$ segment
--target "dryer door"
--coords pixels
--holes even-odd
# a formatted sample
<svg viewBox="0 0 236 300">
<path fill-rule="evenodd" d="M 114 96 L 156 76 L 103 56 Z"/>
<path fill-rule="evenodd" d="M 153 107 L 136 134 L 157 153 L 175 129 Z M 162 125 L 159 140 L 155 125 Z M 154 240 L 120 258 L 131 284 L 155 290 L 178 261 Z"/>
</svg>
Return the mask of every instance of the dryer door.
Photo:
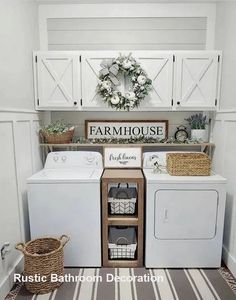
<svg viewBox="0 0 236 300">
<path fill-rule="evenodd" d="M 211 190 L 158 190 L 155 194 L 154 215 L 155 219 L 154 225 L 155 237 L 158 239 L 178 240 L 189 239 L 213 239 L 216 233 L 216 228 L 218 204 L 218 195 L 217 191 Z"/>
</svg>

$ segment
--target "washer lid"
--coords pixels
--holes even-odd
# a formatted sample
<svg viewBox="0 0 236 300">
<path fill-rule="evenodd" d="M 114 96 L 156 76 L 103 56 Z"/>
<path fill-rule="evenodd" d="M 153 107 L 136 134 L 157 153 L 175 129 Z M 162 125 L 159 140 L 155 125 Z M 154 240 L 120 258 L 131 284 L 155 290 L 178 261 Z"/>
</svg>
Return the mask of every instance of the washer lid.
<svg viewBox="0 0 236 300">
<path fill-rule="evenodd" d="M 212 175 L 210 176 L 172 176 L 166 173 L 161 173 L 161 174 L 153 172 L 153 169 L 143 169 L 144 175 L 146 179 L 147 183 L 199 183 L 203 184 L 216 183 L 226 183 L 226 179 L 223 177 L 217 174 L 212 173 Z"/>
<path fill-rule="evenodd" d="M 69 168 L 67 169 L 44 169 L 33 175 L 26 181 L 29 183 L 56 183 L 58 182 L 63 183 L 84 182 L 99 182 L 103 171 L 103 169 L 80 168 Z"/>
</svg>

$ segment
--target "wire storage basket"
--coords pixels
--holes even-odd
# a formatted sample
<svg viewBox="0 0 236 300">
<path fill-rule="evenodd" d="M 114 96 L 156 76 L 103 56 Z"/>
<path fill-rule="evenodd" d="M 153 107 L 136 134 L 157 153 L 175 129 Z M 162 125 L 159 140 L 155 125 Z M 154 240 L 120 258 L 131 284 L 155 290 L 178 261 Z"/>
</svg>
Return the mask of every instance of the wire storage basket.
<svg viewBox="0 0 236 300">
<path fill-rule="evenodd" d="M 127 187 L 121 187 L 119 182 L 118 187 L 112 187 L 109 189 L 108 198 L 108 202 L 110 206 L 110 213 L 113 214 L 134 214 L 135 212 L 136 203 L 137 199 L 137 189 L 134 187 L 129 187 L 129 185 L 127 182 Z"/>
<path fill-rule="evenodd" d="M 135 259 L 135 257 L 137 246 L 137 242 L 135 228 L 133 227 L 128 227 L 118 226 L 116 227 L 110 227 L 109 230 L 109 241 L 108 245 L 109 251 L 109 258 L 112 259 Z"/>
<path fill-rule="evenodd" d="M 58 281 L 54 282 L 51 281 L 51 274 L 55 274 L 58 276 L 63 276 L 64 272 L 64 256 L 63 249 L 66 244 L 69 240 L 69 236 L 63 235 L 59 239 L 48 237 L 50 238 L 41 238 L 30 241 L 26 244 L 22 243 L 18 243 L 15 247 L 16 249 L 21 251 L 24 255 L 24 276 L 30 276 L 34 278 L 36 275 L 40 276 L 40 280 L 28 281 L 25 284 L 26 289 L 30 292 L 36 294 L 43 294 L 48 293 L 54 290 L 59 287 L 63 283 Z"/>
<path fill-rule="evenodd" d="M 211 170 L 211 159 L 204 153 L 168 153 L 167 156 L 167 170 L 170 175 L 177 176 L 210 176 Z"/>
</svg>

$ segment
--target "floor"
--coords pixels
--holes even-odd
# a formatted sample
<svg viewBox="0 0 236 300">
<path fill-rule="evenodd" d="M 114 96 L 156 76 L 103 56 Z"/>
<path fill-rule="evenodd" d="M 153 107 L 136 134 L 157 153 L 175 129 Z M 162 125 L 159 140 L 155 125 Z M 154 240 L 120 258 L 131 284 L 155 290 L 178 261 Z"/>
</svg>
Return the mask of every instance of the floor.
<svg viewBox="0 0 236 300">
<path fill-rule="evenodd" d="M 236 281 L 226 268 L 214 269 L 152 269 L 138 268 L 134 269 L 122 268 L 117 269 L 109 268 L 93 269 L 89 268 L 85 269 L 72 268 L 68 268 L 64 270 L 67 277 L 63 277 L 67 280 L 69 276 L 75 280 L 75 282 L 64 282 L 60 288 L 49 294 L 41 295 L 35 295 L 28 293 L 24 286 L 17 285 L 8 296 L 6 300 L 77 300 L 154 300 L 158 299 L 163 300 L 236 300 Z M 126 280 L 122 282 L 115 281 L 115 276 L 120 279 Z M 130 279 L 135 277 L 136 281 L 130 281 Z M 76 276 L 78 276 L 80 280 L 76 280 Z"/>
</svg>

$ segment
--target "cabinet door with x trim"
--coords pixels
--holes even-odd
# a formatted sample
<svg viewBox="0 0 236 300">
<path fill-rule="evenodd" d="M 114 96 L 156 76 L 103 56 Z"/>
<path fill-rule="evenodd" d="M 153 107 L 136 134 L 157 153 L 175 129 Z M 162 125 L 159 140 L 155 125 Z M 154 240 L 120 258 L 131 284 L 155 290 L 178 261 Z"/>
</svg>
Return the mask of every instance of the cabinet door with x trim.
<svg viewBox="0 0 236 300">
<path fill-rule="evenodd" d="M 50 109 L 54 110 L 67 109 L 78 109 L 80 104 L 80 68 L 79 55 L 75 53 L 71 52 L 55 52 L 46 52 L 36 53 L 35 58 L 35 70 L 37 78 L 37 83 L 36 108 L 45 110 Z"/>
<path fill-rule="evenodd" d="M 184 108 L 203 109 L 215 109 L 217 101 L 218 85 L 218 77 L 219 63 L 220 53 L 211 51 L 197 52 L 199 51 L 187 51 L 185 52 L 181 52 L 176 55 L 175 70 L 175 77 L 174 98 L 176 107 L 180 109 Z"/>
</svg>

